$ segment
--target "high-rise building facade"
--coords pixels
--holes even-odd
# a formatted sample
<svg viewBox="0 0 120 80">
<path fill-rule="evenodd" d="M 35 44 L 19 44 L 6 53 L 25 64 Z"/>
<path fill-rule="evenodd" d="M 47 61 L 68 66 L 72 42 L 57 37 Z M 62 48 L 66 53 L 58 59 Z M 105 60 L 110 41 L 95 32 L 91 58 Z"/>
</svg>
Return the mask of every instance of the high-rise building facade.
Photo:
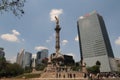
<svg viewBox="0 0 120 80">
<path fill-rule="evenodd" d="M 36 54 L 32 54 L 32 67 L 35 68 L 36 66 Z"/>
<path fill-rule="evenodd" d="M 23 68 L 27 67 L 31 67 L 32 61 L 32 53 L 29 52 L 25 52 L 23 60 Z"/>
<path fill-rule="evenodd" d="M 23 66 L 23 62 L 24 54 L 24 49 L 22 49 L 17 55 L 16 63 L 20 65 L 21 66 Z"/>
<path fill-rule="evenodd" d="M 37 52 L 36 59 L 37 60 L 36 63 L 38 64 L 42 63 L 41 62 L 44 58 L 48 58 L 48 49 L 42 49 L 42 50 Z"/>
<path fill-rule="evenodd" d="M 20 66 L 24 68 L 27 67 L 31 67 L 32 61 L 32 53 L 28 52 L 25 52 L 25 50 L 23 48 L 17 55 L 16 63 L 20 65 Z"/>
<path fill-rule="evenodd" d="M 77 23 L 78 25 L 78 32 L 79 38 L 80 48 L 81 54 L 85 63 L 88 65 L 86 66 L 91 66 L 95 65 L 98 60 L 101 64 L 100 71 L 103 72 L 107 72 L 116 71 L 117 69 L 116 63 L 115 62 L 113 58 L 114 58 L 113 52 L 112 50 L 108 36 L 108 35 L 105 25 L 103 18 L 95 11 L 92 11 L 94 12 L 88 14 L 84 16 L 81 16 L 78 21 Z"/>
</svg>

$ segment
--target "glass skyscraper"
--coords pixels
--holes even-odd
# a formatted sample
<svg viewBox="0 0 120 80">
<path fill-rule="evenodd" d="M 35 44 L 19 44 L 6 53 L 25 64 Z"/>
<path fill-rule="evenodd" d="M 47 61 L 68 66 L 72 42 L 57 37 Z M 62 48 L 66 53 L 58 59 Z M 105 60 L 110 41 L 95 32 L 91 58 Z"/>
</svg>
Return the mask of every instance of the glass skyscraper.
<svg viewBox="0 0 120 80">
<path fill-rule="evenodd" d="M 48 49 L 43 49 L 39 51 L 38 50 L 36 57 L 37 62 L 35 63 L 40 64 L 41 64 L 42 60 L 46 58 L 48 58 Z"/>
<path fill-rule="evenodd" d="M 28 52 L 25 52 L 25 50 L 23 48 L 17 55 L 16 63 L 20 65 L 20 66 L 24 68 L 27 67 L 31 67 L 31 66 L 32 62 L 31 64 L 32 58 L 32 53 Z"/>
<path fill-rule="evenodd" d="M 23 68 L 27 67 L 31 67 L 31 66 L 32 62 L 31 64 L 32 60 L 32 53 L 28 52 L 25 52 L 23 60 Z"/>
<path fill-rule="evenodd" d="M 117 69 L 116 62 L 115 64 L 113 52 L 112 50 L 108 36 L 108 35 L 105 25 L 103 18 L 95 11 L 93 11 L 93 12 L 80 17 L 77 23 L 78 24 L 77 28 L 78 26 L 78 33 L 79 37 L 80 49 L 83 60 L 87 65 L 87 66 L 91 66 L 95 65 L 98 60 L 101 64 L 100 71 L 103 72 L 107 72 L 116 71 Z"/>
<path fill-rule="evenodd" d="M 23 66 L 23 61 L 24 53 L 24 49 L 21 49 L 19 53 L 17 55 L 16 63 L 20 65 L 21 66 Z"/>
</svg>

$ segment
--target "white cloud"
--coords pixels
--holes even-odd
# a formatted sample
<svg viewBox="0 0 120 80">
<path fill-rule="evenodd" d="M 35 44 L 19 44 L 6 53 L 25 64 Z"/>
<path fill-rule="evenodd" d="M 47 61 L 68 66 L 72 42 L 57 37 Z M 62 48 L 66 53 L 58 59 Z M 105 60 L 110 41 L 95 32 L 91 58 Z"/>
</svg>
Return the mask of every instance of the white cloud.
<svg viewBox="0 0 120 80">
<path fill-rule="evenodd" d="M 20 35 L 20 33 L 18 31 L 14 30 L 12 30 L 13 34 L 16 35 Z"/>
<path fill-rule="evenodd" d="M 35 50 L 39 51 L 45 49 L 49 49 L 47 47 L 41 46 L 37 46 L 36 45 Z"/>
<path fill-rule="evenodd" d="M 66 45 L 68 42 L 68 40 L 63 40 L 62 43 L 62 45 Z"/>
<path fill-rule="evenodd" d="M 46 40 L 47 43 L 51 42 L 49 41 L 51 40 Z"/>
<path fill-rule="evenodd" d="M 19 42 L 19 40 L 17 36 L 13 34 L 2 34 L 1 37 L 2 39 L 7 41 L 14 42 Z"/>
<path fill-rule="evenodd" d="M 78 17 L 81 19 L 82 19 L 85 17 L 83 16 Z"/>
<path fill-rule="evenodd" d="M 119 37 L 115 40 L 115 44 L 120 45 L 120 37 Z"/>
<path fill-rule="evenodd" d="M 77 41 L 79 41 L 78 34 L 75 38 L 75 41 L 79 42 Z"/>
<path fill-rule="evenodd" d="M 50 36 L 48 40 L 45 41 L 48 43 L 51 41 L 52 41 L 52 36 Z"/>
<path fill-rule="evenodd" d="M 48 38 L 50 39 L 46 40 L 47 43 L 51 42 L 55 37 L 55 33 L 54 33 Z"/>
<path fill-rule="evenodd" d="M 50 13 L 50 17 L 51 21 L 55 21 L 55 16 L 58 17 L 59 17 L 59 15 L 63 13 L 63 10 L 61 9 L 52 9 Z"/>
<path fill-rule="evenodd" d="M 19 42 L 20 41 L 18 37 L 19 34 L 20 36 L 20 33 L 18 31 L 14 30 L 12 30 L 12 34 L 9 33 L 3 34 L 0 36 L 2 39 L 10 42 Z"/>
</svg>

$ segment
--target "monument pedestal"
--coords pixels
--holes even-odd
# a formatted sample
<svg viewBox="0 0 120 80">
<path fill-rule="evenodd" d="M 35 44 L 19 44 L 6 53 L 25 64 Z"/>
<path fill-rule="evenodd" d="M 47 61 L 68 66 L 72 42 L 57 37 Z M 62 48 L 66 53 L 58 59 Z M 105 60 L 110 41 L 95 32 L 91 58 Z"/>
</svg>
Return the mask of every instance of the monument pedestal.
<svg viewBox="0 0 120 80">
<path fill-rule="evenodd" d="M 86 66 L 82 66 L 82 71 L 83 73 L 87 73 L 87 71 Z"/>
<path fill-rule="evenodd" d="M 32 70 L 33 73 L 37 71 L 36 70 L 34 67 Z"/>
</svg>

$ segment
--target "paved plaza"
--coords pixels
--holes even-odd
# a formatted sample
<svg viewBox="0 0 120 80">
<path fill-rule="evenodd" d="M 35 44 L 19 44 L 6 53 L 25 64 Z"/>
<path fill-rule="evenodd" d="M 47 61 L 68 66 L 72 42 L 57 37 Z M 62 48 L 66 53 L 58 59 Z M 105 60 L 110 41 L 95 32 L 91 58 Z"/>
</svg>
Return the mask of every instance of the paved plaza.
<svg viewBox="0 0 120 80">
<path fill-rule="evenodd" d="M 0 79 L 1 80 L 90 80 L 86 78 L 87 79 L 83 78 L 70 78 L 72 79 L 68 78 L 36 78 L 24 79 L 15 79 L 11 78 L 13 79 L 8 78 L 6 79 Z M 98 79 L 101 80 L 120 80 L 120 78 L 115 78 L 117 79 Z"/>
</svg>

